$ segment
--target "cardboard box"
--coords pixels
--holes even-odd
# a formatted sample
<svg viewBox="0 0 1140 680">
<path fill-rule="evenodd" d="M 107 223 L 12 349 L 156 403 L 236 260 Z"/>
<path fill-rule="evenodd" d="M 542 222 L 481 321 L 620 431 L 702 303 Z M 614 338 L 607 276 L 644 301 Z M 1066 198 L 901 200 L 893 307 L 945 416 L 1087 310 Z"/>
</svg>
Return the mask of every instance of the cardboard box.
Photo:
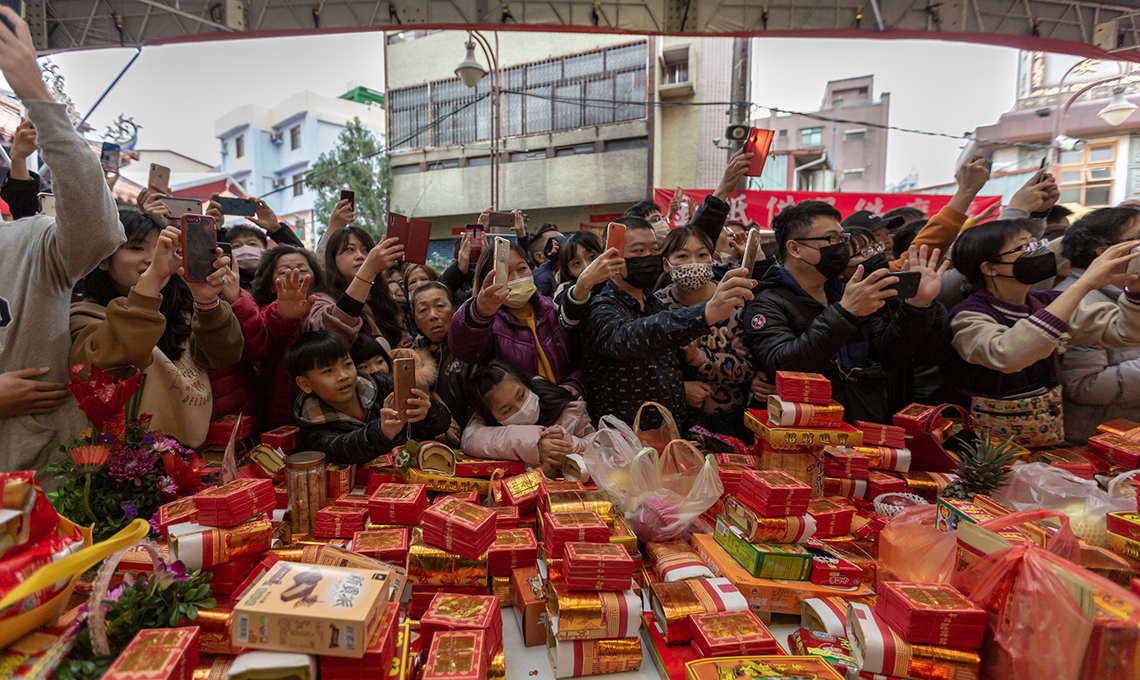
<svg viewBox="0 0 1140 680">
<path fill-rule="evenodd" d="M 722 517 L 718 517 L 714 535 L 717 542 L 750 574 L 759 578 L 770 578 L 797 581 L 810 580 L 813 556 L 798 544 L 758 544 L 749 542 L 738 529 L 727 524 Z"/>
<path fill-rule="evenodd" d="M 358 658 L 363 656 L 380 622 L 381 605 L 386 602 L 390 584 L 388 574 L 384 572 L 279 562 L 256 582 L 234 606 L 232 633 L 234 646 L 303 653 Z"/>
<path fill-rule="evenodd" d="M 692 540 L 694 550 L 716 576 L 726 578 L 735 585 L 748 602 L 752 611 L 800 616 L 802 600 L 837 596 L 845 598 L 863 597 L 875 594 L 872 589 L 863 584 L 853 589 L 840 589 L 813 584 L 809 582 L 779 581 L 754 577 L 736 562 L 734 558 L 717 543 L 714 537 L 706 534 L 694 534 Z M 766 619 L 758 613 L 758 618 Z"/>
<path fill-rule="evenodd" d="M 518 613 L 518 618 L 525 646 L 530 647 L 544 644 L 546 639 L 547 614 L 546 603 L 546 588 L 536 566 L 513 569 L 510 585 L 513 603 Z"/>
<path fill-rule="evenodd" d="M 388 592 L 388 601 L 395 602 L 400 602 L 408 579 L 407 569 L 400 565 L 393 564 L 334 546 L 330 545 L 323 547 L 314 564 L 343 568 L 358 569 L 381 572 L 385 574 L 389 583 Z"/>
<path fill-rule="evenodd" d="M 748 409 L 745 414 L 745 425 L 775 448 L 788 449 L 803 447 L 857 446 L 862 444 L 862 432 L 846 422 L 836 429 L 805 428 L 799 427 L 783 427 L 771 425 L 766 410 Z"/>
</svg>

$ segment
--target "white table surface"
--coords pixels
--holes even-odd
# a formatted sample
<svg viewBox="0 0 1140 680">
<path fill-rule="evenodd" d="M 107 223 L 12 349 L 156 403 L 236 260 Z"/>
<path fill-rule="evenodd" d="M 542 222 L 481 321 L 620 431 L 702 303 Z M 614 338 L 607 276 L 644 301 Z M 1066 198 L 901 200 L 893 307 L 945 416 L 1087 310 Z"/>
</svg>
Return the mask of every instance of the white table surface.
<svg viewBox="0 0 1140 680">
<path fill-rule="evenodd" d="M 525 647 L 519 623 L 517 610 L 513 607 L 506 607 L 502 609 L 504 643 L 506 662 L 506 680 L 553 680 L 553 673 L 545 645 Z M 643 659 L 639 670 L 598 676 L 591 676 L 606 680 L 669 680 L 660 677 L 647 646 L 651 644 L 642 632 Z M 787 652 L 787 637 L 799 627 L 799 617 L 788 615 L 774 615 L 772 623 L 768 628 Z"/>
</svg>

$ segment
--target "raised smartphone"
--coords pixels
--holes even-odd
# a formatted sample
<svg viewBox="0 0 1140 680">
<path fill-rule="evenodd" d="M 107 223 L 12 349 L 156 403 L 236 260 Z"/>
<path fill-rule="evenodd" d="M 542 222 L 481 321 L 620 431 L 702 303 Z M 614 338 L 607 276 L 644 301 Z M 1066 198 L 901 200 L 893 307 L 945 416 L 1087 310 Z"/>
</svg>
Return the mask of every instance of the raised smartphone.
<svg viewBox="0 0 1140 680">
<path fill-rule="evenodd" d="M 166 197 L 160 197 L 159 199 L 170 211 L 170 219 L 179 221 L 183 215 L 202 215 L 202 203 L 199 199 L 188 198 Z"/>
<path fill-rule="evenodd" d="M 100 160 L 102 168 L 106 173 L 118 174 L 120 162 L 120 145 L 110 142 L 104 142 L 101 149 Z"/>
<path fill-rule="evenodd" d="M 514 224 L 514 215 L 509 212 L 501 212 L 491 211 L 488 216 L 488 227 L 513 228 Z"/>
<path fill-rule="evenodd" d="M 407 400 L 412 397 L 411 391 L 415 386 L 415 359 L 408 357 L 393 359 L 393 390 L 395 407 L 401 418 L 406 420 L 408 407 Z"/>
<path fill-rule="evenodd" d="M 494 283 L 506 286 L 508 279 L 508 266 L 510 250 L 509 242 L 504 238 L 496 236 L 494 248 L 495 278 Z"/>
<path fill-rule="evenodd" d="M 761 236 L 760 231 L 754 228 L 749 230 L 742 259 L 742 267 L 747 271 L 747 276 L 751 277 L 754 268 L 761 251 Z"/>
<path fill-rule="evenodd" d="M 921 272 L 905 271 L 889 274 L 892 276 L 898 277 L 899 281 L 885 288 L 899 291 L 895 299 L 908 299 L 914 297 L 918 291 L 922 276 Z"/>
<path fill-rule="evenodd" d="M 217 258 L 217 239 L 215 218 L 207 215 L 184 214 L 181 218 L 181 240 L 184 269 L 184 277 L 187 282 L 203 282 L 214 270 L 214 262 Z"/>
<path fill-rule="evenodd" d="M 239 216 L 252 217 L 256 215 L 256 206 L 254 200 L 250 198 L 225 197 L 215 195 L 211 199 L 219 203 L 223 215 L 235 215 Z"/>
<path fill-rule="evenodd" d="M 355 212 L 355 192 L 351 190 L 341 190 L 340 195 L 340 200 L 348 200 L 350 203 L 350 208 Z"/>
<path fill-rule="evenodd" d="M 619 257 L 624 257 L 624 251 L 625 225 L 611 222 L 607 226 L 607 233 L 605 249 L 615 248 Z"/>
<path fill-rule="evenodd" d="M 38 193 L 38 195 L 40 206 L 40 211 L 43 215 L 54 217 L 56 216 L 55 203 L 55 199 L 53 194 L 45 192 Z"/>
<path fill-rule="evenodd" d="M 167 167 L 153 162 L 150 167 L 148 182 L 148 186 L 150 186 L 169 191 L 170 183 L 171 170 Z"/>
<path fill-rule="evenodd" d="M 744 148 L 744 152 L 753 154 L 746 176 L 760 176 L 769 154 L 773 138 L 773 131 L 756 128 L 751 128 Z"/>
</svg>

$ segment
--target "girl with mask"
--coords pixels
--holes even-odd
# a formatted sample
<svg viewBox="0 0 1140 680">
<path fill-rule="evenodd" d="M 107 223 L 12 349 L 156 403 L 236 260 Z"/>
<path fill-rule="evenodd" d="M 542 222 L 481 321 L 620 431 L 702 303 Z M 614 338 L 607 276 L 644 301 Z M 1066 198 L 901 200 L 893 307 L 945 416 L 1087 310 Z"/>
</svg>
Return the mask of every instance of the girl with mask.
<svg viewBox="0 0 1140 680">
<path fill-rule="evenodd" d="M 744 344 L 741 326 L 742 309 L 712 327 L 709 333 L 686 347 L 684 351 L 686 402 L 700 414 L 696 421 L 712 432 L 752 441 L 743 423 L 743 413 L 754 372 L 749 351 Z M 656 293 L 657 298 L 669 309 L 679 309 L 710 301 L 717 288 L 714 278 L 713 252 L 714 245 L 704 231 L 688 226 L 673 230 L 666 239 L 662 251 L 664 269 L 672 277 L 672 283 Z"/>
<path fill-rule="evenodd" d="M 864 277 L 877 270 L 889 268 L 886 245 L 877 240 L 872 232 L 862 227 L 848 227 L 844 230 L 848 237 L 848 243 L 851 255 L 846 267 L 840 278 L 845 282 L 849 281 L 860 264 L 864 266 Z"/>
<path fill-rule="evenodd" d="M 943 376 L 963 404 L 975 396 L 999 399 L 1056 388 L 1059 383 L 1060 350 L 1067 344 L 1116 347 L 1140 345 L 1140 288 L 1136 276 L 1125 273 L 1128 261 L 1136 258 L 1134 242 L 1123 242 L 1106 248 L 1065 291 L 1031 291 L 1033 284 L 1056 276 L 1056 257 L 1045 241 L 1036 239 L 1031 232 L 1035 225 L 1027 219 L 996 221 L 976 226 L 962 233 L 953 247 L 952 261 L 975 291 L 950 312 L 955 356 L 943 366 Z M 1114 285 L 1125 290 L 1114 303 L 1080 304 L 1087 293 Z"/>
<path fill-rule="evenodd" d="M 564 389 L 539 376 L 528 377 L 516 368 L 502 361 L 494 360 L 474 369 L 468 381 L 469 399 L 474 412 L 462 435 L 462 449 L 466 454 L 485 459 L 520 460 L 533 467 L 541 466 L 548 477 L 556 477 L 561 470 L 563 458 L 572 453 L 581 453 L 585 448 L 585 438 L 594 432 L 586 411 L 585 402 Z"/>
<path fill-rule="evenodd" d="M 479 293 L 461 305 L 452 318 L 448 335 L 449 347 L 456 358 L 469 364 L 481 364 L 494 359 L 502 360 L 525 373 L 542 376 L 551 382 L 569 388 L 577 397 L 583 394 L 582 380 L 577 370 L 577 353 L 566 330 L 559 323 L 555 307 L 551 299 L 537 292 L 524 251 L 514 243 L 510 245 L 507 282 L 495 281 L 494 247 L 485 249 L 477 262 L 474 279 L 474 288 Z"/>
<path fill-rule="evenodd" d="M 619 273 L 622 261 L 619 253 L 614 249 L 603 252 L 603 244 L 596 234 L 588 231 L 578 231 L 567 236 L 562 246 L 557 273 L 559 284 L 554 296 L 554 301 L 559 314 L 559 320 L 568 329 L 574 329 L 586 315 L 590 298 L 614 275 Z"/>
</svg>

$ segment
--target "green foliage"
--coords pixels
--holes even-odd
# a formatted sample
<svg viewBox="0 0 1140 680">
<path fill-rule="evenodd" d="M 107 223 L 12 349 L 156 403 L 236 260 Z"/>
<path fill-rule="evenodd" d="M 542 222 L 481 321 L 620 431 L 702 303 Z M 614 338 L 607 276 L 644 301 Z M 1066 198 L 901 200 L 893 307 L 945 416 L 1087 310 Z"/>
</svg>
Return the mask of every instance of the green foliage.
<svg viewBox="0 0 1140 680">
<path fill-rule="evenodd" d="M 159 486 L 163 475 L 163 469 L 159 466 L 152 471 L 142 476 L 138 486 L 130 482 L 119 482 L 102 470 L 91 475 L 89 501 L 94 514 L 100 521 L 93 526 L 93 537 L 96 542 L 106 540 L 124 528 L 133 520 L 122 505 L 126 501 L 133 501 L 138 517 L 149 519 L 155 514 L 162 503 L 163 494 Z M 56 462 L 50 463 L 46 469 L 62 482 L 56 490 L 47 494 L 50 502 L 59 514 L 81 526 L 89 525 L 90 521 L 83 508 L 85 476 L 77 470 L 69 455 Z"/>
<path fill-rule="evenodd" d="M 141 577 L 133 583 L 112 590 L 102 604 L 109 607 L 106 613 L 106 626 L 111 655 L 98 657 L 92 649 L 90 630 L 86 625 L 78 633 L 73 647 L 59 667 L 56 677 L 62 680 L 91 680 L 101 677 L 110 665 L 141 629 L 175 627 L 181 619 L 196 619 L 199 609 L 211 609 L 216 606 L 209 583 L 213 575 L 200 571 L 193 572 L 189 577 L 181 576 L 178 562 L 157 576 Z"/>
<path fill-rule="evenodd" d="M 386 218 L 392 186 L 391 164 L 379 139 L 357 118 L 353 118 L 340 134 L 335 148 L 321 155 L 306 176 L 306 184 L 317 193 L 314 202 L 314 219 L 322 234 L 337 203 L 342 189 L 355 191 L 355 207 L 356 219 L 353 225 L 363 229 L 377 239 L 386 231 Z"/>
</svg>

